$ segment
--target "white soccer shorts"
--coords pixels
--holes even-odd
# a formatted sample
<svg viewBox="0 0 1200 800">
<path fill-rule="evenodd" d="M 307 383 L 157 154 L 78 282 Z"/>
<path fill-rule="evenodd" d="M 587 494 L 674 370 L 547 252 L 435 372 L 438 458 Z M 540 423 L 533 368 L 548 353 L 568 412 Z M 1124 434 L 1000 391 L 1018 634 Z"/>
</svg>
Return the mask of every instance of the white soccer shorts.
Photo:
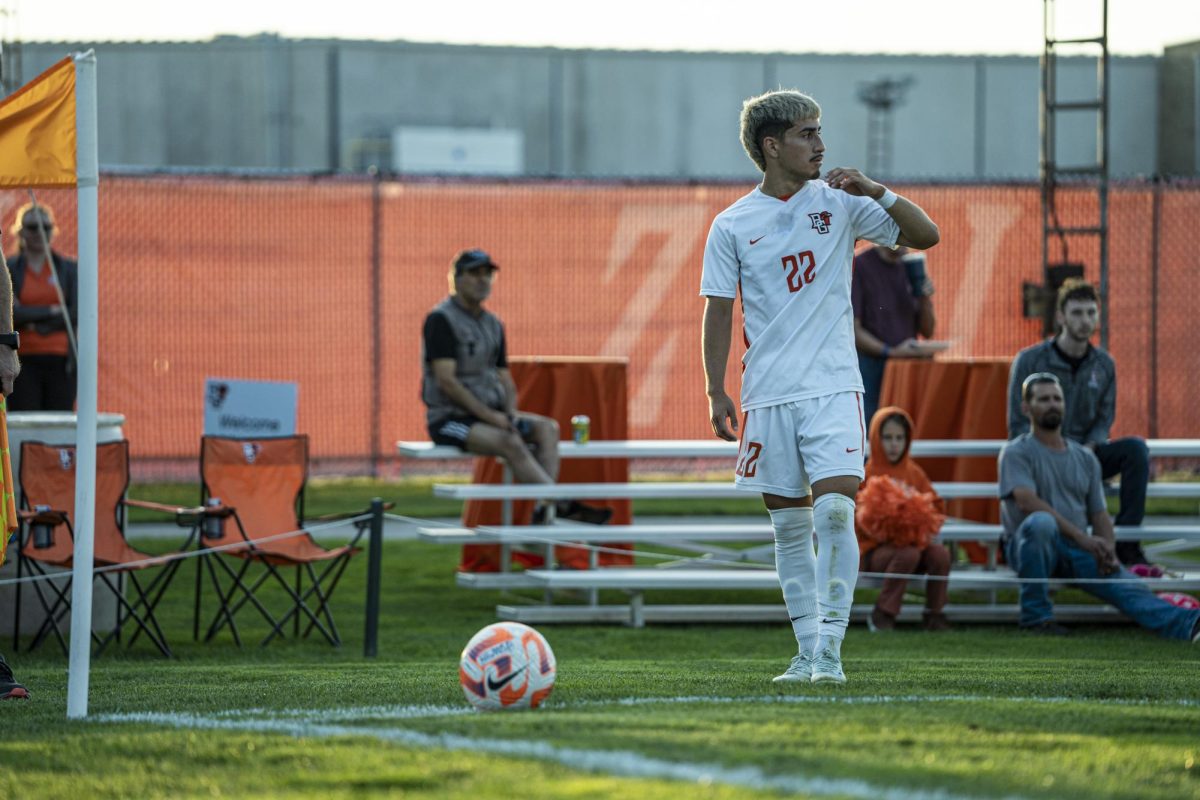
<svg viewBox="0 0 1200 800">
<path fill-rule="evenodd" d="M 743 422 L 738 458 L 735 470 L 735 487 L 742 490 L 799 498 L 811 494 L 811 483 L 830 477 L 855 476 L 863 480 L 866 436 L 860 392 L 841 392 L 747 411 Z"/>
</svg>

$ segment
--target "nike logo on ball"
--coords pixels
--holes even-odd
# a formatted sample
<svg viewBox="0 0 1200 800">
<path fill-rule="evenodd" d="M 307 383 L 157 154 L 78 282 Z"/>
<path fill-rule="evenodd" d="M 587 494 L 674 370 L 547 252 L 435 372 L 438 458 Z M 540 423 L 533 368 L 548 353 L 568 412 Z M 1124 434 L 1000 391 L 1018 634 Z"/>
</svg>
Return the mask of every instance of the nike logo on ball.
<svg viewBox="0 0 1200 800">
<path fill-rule="evenodd" d="M 501 689 L 513 680 L 524 671 L 524 667 L 515 671 L 498 681 L 489 676 L 487 679 L 487 685 L 490 691 L 496 691 Z"/>
</svg>

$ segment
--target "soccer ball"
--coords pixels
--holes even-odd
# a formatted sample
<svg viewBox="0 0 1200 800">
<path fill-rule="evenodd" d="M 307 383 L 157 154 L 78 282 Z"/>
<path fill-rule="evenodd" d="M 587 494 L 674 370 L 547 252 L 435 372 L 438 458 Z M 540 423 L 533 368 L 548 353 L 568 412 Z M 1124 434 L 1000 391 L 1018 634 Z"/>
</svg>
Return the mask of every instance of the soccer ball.
<svg viewBox="0 0 1200 800">
<path fill-rule="evenodd" d="M 536 708 L 551 694 L 556 676 L 556 659 L 545 637 L 531 627 L 515 622 L 500 622 L 484 627 L 472 637 L 461 654 L 459 677 L 466 699 L 479 710 Z"/>
</svg>

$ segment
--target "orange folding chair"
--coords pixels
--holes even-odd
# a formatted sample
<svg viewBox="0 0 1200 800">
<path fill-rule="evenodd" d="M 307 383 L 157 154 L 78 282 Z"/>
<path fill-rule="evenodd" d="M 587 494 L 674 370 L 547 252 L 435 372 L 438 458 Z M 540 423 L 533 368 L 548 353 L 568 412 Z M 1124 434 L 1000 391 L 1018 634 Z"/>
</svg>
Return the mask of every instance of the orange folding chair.
<svg viewBox="0 0 1200 800">
<path fill-rule="evenodd" d="M 114 630 L 102 639 L 93 632 L 98 654 L 114 639 L 120 640 L 122 628 L 131 621 L 137 628 L 127 645 L 131 646 L 142 633 L 168 658 L 172 654 L 153 612 L 182 562 L 164 556 L 154 557 L 132 548 L 125 538 L 125 496 L 129 483 L 128 441 L 97 444 L 96 457 L 94 563 L 97 568 L 107 568 L 93 575 L 117 598 L 117 618 Z M 22 537 L 18 551 L 17 574 L 48 575 L 47 566 L 69 569 L 73 566 L 75 497 L 75 447 L 28 441 L 22 443 L 20 468 Z M 36 581 L 32 584 L 46 617 L 28 649 L 35 649 L 51 633 L 67 653 L 67 645 L 59 624 L 70 610 L 71 576 L 63 580 Z M 21 594 L 17 592 L 14 631 L 14 648 L 18 646 Z M 148 584 L 137 578 L 141 570 L 164 565 Z M 132 604 L 125 596 L 125 578 L 133 592 Z"/>
<path fill-rule="evenodd" d="M 242 645 L 235 621 L 236 614 L 248 603 L 272 626 L 262 645 L 283 634 L 289 619 L 298 637 L 302 620 L 307 622 L 303 634 L 306 638 L 315 628 L 335 647 L 342 643 L 328 602 L 351 558 L 361 550 L 355 545 L 369 525 L 366 521 L 356 522 L 357 532 L 350 544 L 332 549 L 321 547 L 303 527 L 303 494 L 308 472 L 308 438 L 304 435 L 251 439 L 203 436 L 201 446 L 201 474 L 203 486 L 204 519 L 199 523 L 201 547 L 244 544 L 218 553 L 244 560 L 236 572 L 216 552 L 202 557 L 197 573 L 194 637 L 199 638 L 202 574 L 206 568 L 220 605 L 205 635 L 206 642 L 227 624 L 238 646 Z M 290 598 L 290 609 L 277 619 L 256 596 L 258 589 L 273 579 Z M 252 583 L 247 581 L 248 569 L 256 562 L 265 568 Z M 294 585 L 286 581 L 279 568 L 295 566 Z M 223 588 L 216 569 L 223 571 L 228 583 Z"/>
</svg>

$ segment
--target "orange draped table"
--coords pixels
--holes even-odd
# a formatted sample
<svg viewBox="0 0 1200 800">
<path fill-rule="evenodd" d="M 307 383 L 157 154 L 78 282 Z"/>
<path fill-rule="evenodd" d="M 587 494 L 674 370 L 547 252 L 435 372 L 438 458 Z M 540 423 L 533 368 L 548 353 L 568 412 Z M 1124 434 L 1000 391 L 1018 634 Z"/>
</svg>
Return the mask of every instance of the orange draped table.
<svg viewBox="0 0 1200 800">
<path fill-rule="evenodd" d="M 582 413 L 591 419 L 591 440 L 627 440 L 627 359 L 621 358 L 511 357 L 508 364 L 518 390 L 518 409 L 554 418 L 559 423 L 564 440 L 571 437 L 571 417 Z M 559 483 L 628 482 L 628 459 L 603 459 L 562 459 Z M 459 570 L 473 572 L 499 571 L 501 550 L 498 545 L 465 545 Z M 470 500 L 464 505 L 463 524 L 467 527 L 501 524 L 501 502 Z M 472 480 L 476 483 L 502 483 L 502 466 L 495 458 L 478 458 Z M 560 546 L 555 549 L 555 559 L 563 567 L 584 569 L 588 567 L 588 550 Z M 631 501 L 623 500 L 590 501 L 613 509 L 612 524 L 631 524 Z M 533 501 L 513 501 L 512 525 L 528 525 L 532 521 Z M 632 566 L 632 556 L 616 553 L 599 553 L 599 564 L 603 566 Z M 540 566 L 544 559 L 533 553 L 515 552 L 512 560 L 527 566 Z M 617 549 L 631 549 L 631 545 L 605 545 Z"/>
<path fill-rule="evenodd" d="M 1011 359 L 944 360 L 893 359 L 887 362 L 879 407 L 894 405 L 904 409 L 913 417 L 917 439 L 1005 439 L 1007 435 L 1007 384 Z M 993 457 L 917 458 L 932 481 L 993 482 L 997 480 L 997 460 Z M 947 513 L 951 516 L 986 523 L 999 523 L 999 506 L 995 500 L 972 499 L 947 501 Z M 974 559 L 978 555 L 972 547 L 968 549 Z"/>
</svg>

